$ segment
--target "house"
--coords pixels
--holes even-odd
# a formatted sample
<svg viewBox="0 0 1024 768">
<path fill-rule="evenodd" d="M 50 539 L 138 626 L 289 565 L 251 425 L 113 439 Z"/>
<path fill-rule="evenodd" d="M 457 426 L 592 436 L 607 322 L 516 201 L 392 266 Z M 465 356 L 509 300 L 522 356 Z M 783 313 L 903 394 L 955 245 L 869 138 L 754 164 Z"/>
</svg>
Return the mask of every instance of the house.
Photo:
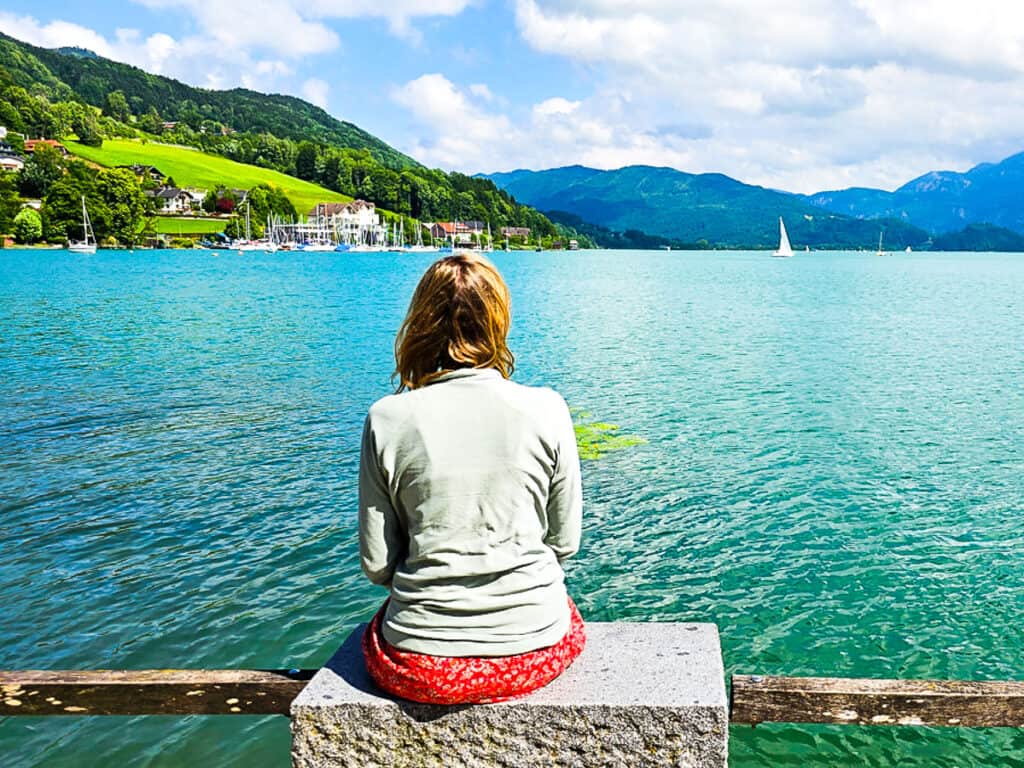
<svg viewBox="0 0 1024 768">
<path fill-rule="evenodd" d="M 328 224 L 336 226 L 372 227 L 380 225 L 380 218 L 376 213 L 375 204 L 359 199 L 349 203 L 327 202 L 319 203 L 310 210 L 308 219 L 326 219 Z"/>
<path fill-rule="evenodd" d="M 22 158 L 15 154 L 0 153 L 0 170 L 5 171 L 21 171 L 24 167 L 24 161 Z"/>
<path fill-rule="evenodd" d="M 198 209 L 202 205 L 208 190 L 196 188 L 186 188 L 182 190 L 190 196 L 193 209 Z"/>
<path fill-rule="evenodd" d="M 130 165 L 126 165 L 116 166 L 119 168 L 127 168 L 133 171 L 140 180 L 147 178 L 157 183 L 162 183 L 166 177 L 159 169 L 154 166 L 141 164 L 134 164 Z"/>
<path fill-rule="evenodd" d="M 356 199 L 349 203 L 327 202 L 318 203 L 309 211 L 307 227 L 312 227 L 315 232 L 330 231 L 339 242 L 354 245 L 364 244 L 377 245 L 385 242 L 387 235 L 387 227 L 376 212 L 374 203 Z M 308 239 L 313 239 L 308 232 L 303 234 Z"/>
<path fill-rule="evenodd" d="M 179 122 L 173 121 L 166 121 L 161 123 L 162 131 L 170 131 L 174 130 L 177 126 Z"/>
<path fill-rule="evenodd" d="M 147 195 L 155 198 L 158 212 L 168 214 L 188 212 L 192 211 L 192 196 L 184 190 L 174 187 L 163 187 L 159 189 L 147 191 Z"/>
<path fill-rule="evenodd" d="M 69 154 L 66 148 L 58 141 L 51 139 L 27 139 L 24 143 L 26 153 L 32 154 L 36 147 L 45 145 L 54 148 L 60 152 L 63 157 Z"/>
<path fill-rule="evenodd" d="M 531 229 L 527 227 L 502 227 L 500 231 L 502 236 L 510 238 L 523 238 L 524 240 L 528 240 L 531 233 Z"/>
<path fill-rule="evenodd" d="M 444 241 L 450 240 L 455 244 L 472 244 L 483 234 L 485 223 L 478 221 L 461 221 L 457 222 L 438 222 L 428 225 L 431 236 L 434 240 Z"/>
<path fill-rule="evenodd" d="M 17 153 L 12 146 L 4 141 L 0 140 L 0 170 L 9 171 L 19 171 L 23 169 L 24 165 L 24 158 Z"/>
</svg>

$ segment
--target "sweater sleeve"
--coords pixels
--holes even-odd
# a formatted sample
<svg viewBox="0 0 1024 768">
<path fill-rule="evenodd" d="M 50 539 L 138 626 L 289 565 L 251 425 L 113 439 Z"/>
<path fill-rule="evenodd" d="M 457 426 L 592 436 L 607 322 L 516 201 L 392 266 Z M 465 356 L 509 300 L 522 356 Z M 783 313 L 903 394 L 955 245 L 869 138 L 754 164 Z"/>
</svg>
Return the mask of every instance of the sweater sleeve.
<svg viewBox="0 0 1024 768">
<path fill-rule="evenodd" d="M 361 568 L 372 583 L 380 585 L 390 586 L 396 567 L 404 549 L 404 541 L 399 518 L 392 504 L 387 482 L 380 467 L 372 421 L 368 415 L 364 427 L 361 446 L 359 481 L 359 533 Z"/>
<path fill-rule="evenodd" d="M 557 416 L 557 455 L 555 469 L 551 483 L 546 511 L 548 528 L 543 542 L 554 551 L 560 563 L 571 557 L 580 549 L 582 518 L 582 486 L 580 462 L 572 418 L 566 403 L 559 397 L 559 412 Z"/>
</svg>

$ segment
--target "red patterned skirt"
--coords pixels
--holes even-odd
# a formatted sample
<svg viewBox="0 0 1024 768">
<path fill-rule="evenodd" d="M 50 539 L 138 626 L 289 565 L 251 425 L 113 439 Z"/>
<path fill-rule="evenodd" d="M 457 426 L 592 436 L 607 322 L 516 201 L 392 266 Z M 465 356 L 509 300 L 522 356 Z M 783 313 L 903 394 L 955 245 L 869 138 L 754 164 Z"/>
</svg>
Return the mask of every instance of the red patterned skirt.
<svg viewBox="0 0 1024 768">
<path fill-rule="evenodd" d="M 502 657 L 442 657 L 402 651 L 389 644 L 381 634 L 381 625 L 387 602 L 377 613 L 363 635 L 362 645 L 369 675 L 387 693 L 412 701 L 434 704 L 493 703 L 520 697 L 546 685 L 559 676 L 583 650 L 586 640 L 584 622 L 570 597 L 570 629 L 560 642 L 554 645 L 518 655 Z"/>
</svg>

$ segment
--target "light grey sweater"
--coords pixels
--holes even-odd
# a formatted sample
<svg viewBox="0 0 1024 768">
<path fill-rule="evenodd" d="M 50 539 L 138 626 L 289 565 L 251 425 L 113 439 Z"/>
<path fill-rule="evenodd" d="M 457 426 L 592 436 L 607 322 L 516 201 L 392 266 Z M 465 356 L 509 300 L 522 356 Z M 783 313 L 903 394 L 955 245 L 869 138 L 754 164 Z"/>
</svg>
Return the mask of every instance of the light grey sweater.
<svg viewBox="0 0 1024 768">
<path fill-rule="evenodd" d="M 463 369 L 447 374 L 430 385 L 381 399 L 372 406 L 365 422 L 358 487 L 361 567 L 373 583 L 390 586 L 391 596 L 382 630 L 386 641 L 406 651 L 443 656 L 508 656 L 558 643 L 570 627 L 562 561 L 576 553 L 580 543 L 582 507 L 580 464 L 570 412 L 561 396 L 549 389 L 528 387 L 505 380 L 495 369 Z"/>
</svg>

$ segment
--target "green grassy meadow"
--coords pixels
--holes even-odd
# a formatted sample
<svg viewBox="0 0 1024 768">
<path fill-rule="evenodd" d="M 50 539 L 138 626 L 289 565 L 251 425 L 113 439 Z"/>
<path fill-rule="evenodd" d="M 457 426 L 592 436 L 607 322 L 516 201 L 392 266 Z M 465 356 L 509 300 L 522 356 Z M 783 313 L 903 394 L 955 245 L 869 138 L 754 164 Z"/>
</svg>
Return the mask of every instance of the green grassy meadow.
<svg viewBox="0 0 1024 768">
<path fill-rule="evenodd" d="M 229 218 L 213 219 L 190 217 L 179 217 L 159 216 L 155 219 L 156 233 L 177 236 L 206 235 L 223 231 L 228 222 Z"/>
<path fill-rule="evenodd" d="M 210 189 L 220 185 L 241 189 L 248 189 L 260 183 L 268 183 L 283 189 L 301 217 L 320 201 L 348 201 L 352 198 L 317 185 L 276 171 L 240 163 L 218 156 L 209 154 L 187 147 L 126 139 L 106 139 L 101 147 L 89 147 L 74 141 L 62 142 L 73 154 L 102 166 L 112 167 L 121 165 L 146 164 L 155 166 L 164 174 L 173 178 L 177 186 Z M 221 222 L 217 222 L 219 229 L 198 231 L 220 231 Z"/>
</svg>

